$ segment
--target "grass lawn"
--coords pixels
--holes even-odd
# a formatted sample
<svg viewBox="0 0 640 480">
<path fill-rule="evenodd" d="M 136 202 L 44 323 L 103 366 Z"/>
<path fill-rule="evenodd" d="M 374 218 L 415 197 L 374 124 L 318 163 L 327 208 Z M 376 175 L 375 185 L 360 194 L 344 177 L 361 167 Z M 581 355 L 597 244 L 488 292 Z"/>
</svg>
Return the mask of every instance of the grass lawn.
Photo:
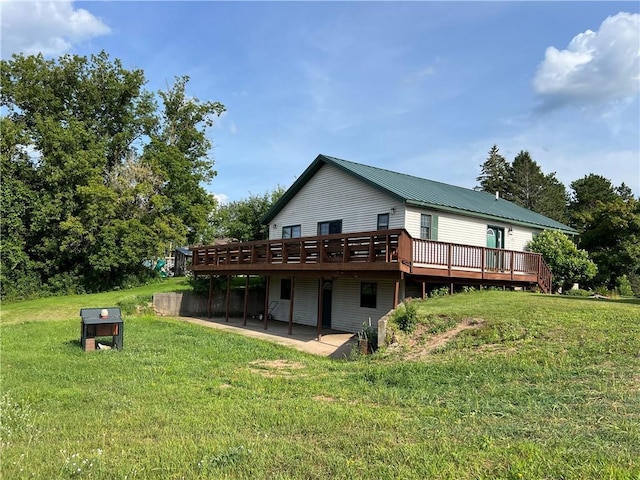
<svg viewBox="0 0 640 480">
<path fill-rule="evenodd" d="M 29 478 L 174 479 L 189 478 L 306 479 L 351 478 L 375 479 L 488 478 L 640 479 L 640 303 L 632 300 L 602 301 L 510 292 L 483 291 L 427 300 L 418 306 L 421 320 L 481 318 L 482 328 L 467 330 L 446 345 L 418 361 L 405 361 L 397 351 L 343 361 L 311 356 L 285 347 L 167 318 L 126 316 L 123 351 L 82 352 L 79 345 L 79 308 L 127 303 L 156 291 L 183 288 L 176 280 L 152 287 L 103 294 L 53 298 L 3 305 L 1 321 L 1 478 Z"/>
</svg>

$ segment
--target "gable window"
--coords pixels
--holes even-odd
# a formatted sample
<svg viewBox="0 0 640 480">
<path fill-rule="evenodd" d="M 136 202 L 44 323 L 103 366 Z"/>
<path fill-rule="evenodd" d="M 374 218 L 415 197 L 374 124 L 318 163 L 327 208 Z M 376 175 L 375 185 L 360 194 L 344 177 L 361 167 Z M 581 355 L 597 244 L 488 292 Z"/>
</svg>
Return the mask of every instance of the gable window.
<svg viewBox="0 0 640 480">
<path fill-rule="evenodd" d="M 388 212 L 383 214 L 378 214 L 377 219 L 377 230 L 385 230 L 389 229 L 389 216 Z"/>
<path fill-rule="evenodd" d="M 421 214 L 420 238 L 425 239 L 431 239 L 432 229 L 432 216 L 429 214 Z"/>
<path fill-rule="evenodd" d="M 282 228 L 282 237 L 283 239 L 292 238 L 297 238 L 301 237 L 301 225 L 294 225 L 292 226 L 286 226 Z"/>
<path fill-rule="evenodd" d="M 342 220 L 333 220 L 335 221 L 319 222 L 318 225 L 318 235 L 322 235 L 337 234 L 342 233 Z"/>
<path fill-rule="evenodd" d="M 360 303 L 360 307 L 367 308 L 376 308 L 377 304 L 377 283 L 373 282 L 361 282 Z"/>
<path fill-rule="evenodd" d="M 280 299 L 285 300 L 290 300 L 291 298 L 291 279 L 281 279 L 280 292 Z"/>
</svg>

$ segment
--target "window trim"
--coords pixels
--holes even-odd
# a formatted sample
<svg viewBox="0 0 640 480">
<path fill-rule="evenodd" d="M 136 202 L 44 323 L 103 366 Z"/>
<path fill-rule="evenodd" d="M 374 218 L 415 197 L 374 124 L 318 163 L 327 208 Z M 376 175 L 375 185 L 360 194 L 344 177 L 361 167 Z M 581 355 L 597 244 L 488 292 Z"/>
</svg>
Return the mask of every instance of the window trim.
<svg viewBox="0 0 640 480">
<path fill-rule="evenodd" d="M 372 282 L 362 281 L 360 287 L 360 308 L 366 308 L 377 309 L 377 282 Z M 368 287 L 371 288 L 372 286 L 373 293 L 365 293 L 365 289 Z"/>
</svg>

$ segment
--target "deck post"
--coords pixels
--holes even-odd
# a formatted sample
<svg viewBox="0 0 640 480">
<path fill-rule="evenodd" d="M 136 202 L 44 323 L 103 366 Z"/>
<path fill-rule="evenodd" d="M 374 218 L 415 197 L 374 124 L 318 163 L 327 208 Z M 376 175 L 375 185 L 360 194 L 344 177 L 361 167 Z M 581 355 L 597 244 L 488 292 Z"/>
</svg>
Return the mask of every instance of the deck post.
<svg viewBox="0 0 640 480">
<path fill-rule="evenodd" d="M 250 275 L 246 275 L 245 278 L 245 282 L 244 301 L 244 305 L 243 322 L 243 326 L 246 326 L 248 310 L 248 299 L 249 279 Z"/>
<path fill-rule="evenodd" d="M 227 286 L 226 290 L 225 309 L 225 321 L 229 323 L 229 313 L 230 299 L 231 279 L 231 275 L 227 275 Z"/>
<path fill-rule="evenodd" d="M 212 318 L 212 313 L 213 293 L 213 275 L 210 275 L 209 290 L 209 294 L 207 306 L 207 310 L 208 314 L 207 313 L 208 318 Z"/>
<path fill-rule="evenodd" d="M 426 282 L 424 281 L 422 281 L 422 298 L 423 300 L 426 299 Z"/>
<path fill-rule="evenodd" d="M 269 305 L 270 283 L 270 275 L 267 275 L 266 278 L 265 304 L 264 307 L 264 329 L 268 329 L 268 318 L 269 314 L 268 309 Z"/>
<path fill-rule="evenodd" d="M 400 282 L 397 278 L 395 281 L 394 291 L 393 304 L 393 308 L 394 310 L 397 306 L 399 302 L 399 284 Z"/>
<path fill-rule="evenodd" d="M 450 295 L 453 295 L 454 293 L 454 284 L 452 281 L 450 284 Z"/>
<path fill-rule="evenodd" d="M 295 281 L 295 276 L 291 276 L 291 289 L 289 314 L 289 318 L 288 335 L 292 335 L 293 316 L 294 308 L 294 303 Z"/>
<path fill-rule="evenodd" d="M 323 304 L 323 280 L 321 276 L 318 282 L 318 308 L 317 313 L 318 311 L 317 320 L 317 341 L 321 341 L 322 333 L 322 326 Z"/>
</svg>

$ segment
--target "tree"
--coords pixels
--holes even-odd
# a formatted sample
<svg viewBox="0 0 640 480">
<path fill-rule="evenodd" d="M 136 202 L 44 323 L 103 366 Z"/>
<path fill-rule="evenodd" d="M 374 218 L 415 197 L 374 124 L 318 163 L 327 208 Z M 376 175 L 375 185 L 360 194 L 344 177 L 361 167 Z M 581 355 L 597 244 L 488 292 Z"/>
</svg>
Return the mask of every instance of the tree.
<svg viewBox="0 0 640 480">
<path fill-rule="evenodd" d="M 2 267 L 2 298 L 19 297 L 45 290 L 53 292 L 99 290 L 145 277 L 149 273 L 142 261 L 163 254 L 169 242 L 180 242 L 204 224 L 214 206 L 213 200 L 200 185 L 213 177 L 213 161 L 207 156 L 210 145 L 205 133 L 213 115 L 219 115 L 225 108 L 219 103 L 199 101 L 186 96 L 187 77 L 178 78 L 175 86 L 160 94 L 165 109 L 159 113 L 154 95 L 143 89 L 146 82 L 142 69 L 129 70 L 103 52 L 89 57 L 66 55 L 56 60 L 46 60 L 41 56 L 14 55 L 11 60 L 0 62 L 0 96 L 2 136 L 2 215 L 0 226 L 3 238 Z"/>
<path fill-rule="evenodd" d="M 555 177 L 555 173 L 544 175 L 540 167 L 531 157 L 528 151 L 521 151 L 514 159 L 510 169 L 508 192 L 508 199 L 521 206 L 559 221 L 565 221 L 566 213 L 567 195 L 563 184 Z"/>
<path fill-rule="evenodd" d="M 220 207 L 213 218 L 212 223 L 216 238 L 231 238 L 241 241 L 263 240 L 268 239 L 268 226 L 262 225 L 261 220 L 275 203 L 281 198 L 285 191 L 282 187 L 278 186 L 272 192 L 266 192 L 261 195 L 250 195 L 247 199 L 233 202 Z"/>
<path fill-rule="evenodd" d="M 509 164 L 503 156 L 499 154 L 499 148 L 494 144 L 490 150 L 486 161 L 481 166 L 481 172 L 477 179 L 479 186 L 475 189 L 491 193 L 499 192 L 504 196 L 508 194 L 509 190 Z"/>
<path fill-rule="evenodd" d="M 584 230 L 585 225 L 591 221 L 592 212 L 598 207 L 599 203 L 607 203 L 615 200 L 618 196 L 610 180 L 602 176 L 593 174 L 589 174 L 582 178 L 572 182 L 570 186 L 573 191 L 568 207 L 569 211 L 571 224 L 580 231 Z"/>
<path fill-rule="evenodd" d="M 581 246 L 587 250 L 598 265 L 599 271 L 595 280 L 599 284 L 605 285 L 609 288 L 614 288 L 618 278 L 625 275 L 636 285 L 640 274 L 640 202 L 632 197 L 627 200 L 619 197 L 606 203 L 598 202 L 595 208 L 591 210 L 585 220 L 581 237 Z M 637 290 L 636 295 L 640 294 Z"/>
<path fill-rule="evenodd" d="M 201 102 L 196 98 L 186 96 L 186 86 L 189 76 L 177 77 L 175 83 L 169 90 L 158 92 L 163 102 L 162 123 L 152 132 L 150 143 L 146 146 L 143 159 L 165 182 L 161 190 L 163 195 L 169 199 L 168 211 L 182 220 L 187 232 L 187 242 L 191 243 L 202 234 L 207 225 L 209 213 L 214 210 L 216 203 L 215 198 L 202 187 L 202 183 L 211 181 L 216 173 L 213 168 L 214 161 L 207 155 L 212 145 L 206 135 L 206 127 L 213 126 L 213 117 L 221 115 L 226 109 L 220 102 Z"/>
<path fill-rule="evenodd" d="M 590 260 L 586 251 L 578 249 L 568 236 L 561 232 L 552 230 L 545 230 L 533 239 L 527 246 L 530 251 L 540 253 L 549 267 L 554 276 L 553 279 L 554 287 L 565 287 L 577 282 L 584 282 L 592 279 L 595 275 L 597 271 L 596 264 Z"/>
</svg>

